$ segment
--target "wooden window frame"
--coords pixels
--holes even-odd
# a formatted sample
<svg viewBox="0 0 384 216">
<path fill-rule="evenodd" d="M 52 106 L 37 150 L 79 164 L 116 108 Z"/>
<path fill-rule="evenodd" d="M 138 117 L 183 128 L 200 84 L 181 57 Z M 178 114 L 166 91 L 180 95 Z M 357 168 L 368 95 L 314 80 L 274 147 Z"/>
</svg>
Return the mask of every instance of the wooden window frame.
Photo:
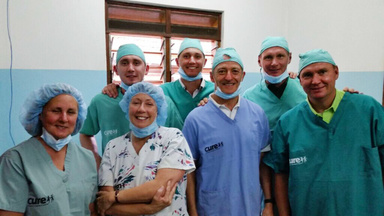
<svg viewBox="0 0 384 216">
<path fill-rule="evenodd" d="M 164 49 L 165 49 L 163 78 L 164 82 L 170 82 L 172 73 L 171 68 L 171 37 L 183 37 L 206 39 L 217 41 L 219 47 L 221 43 L 222 12 L 186 9 L 131 3 L 122 2 L 110 0 L 105 0 L 105 7 L 106 51 L 107 67 L 107 83 L 112 83 L 112 73 L 110 53 L 111 52 L 110 37 L 110 33 L 122 33 L 148 35 L 152 35 L 164 37 Z M 124 10 L 131 12 L 129 13 L 124 13 Z"/>
</svg>

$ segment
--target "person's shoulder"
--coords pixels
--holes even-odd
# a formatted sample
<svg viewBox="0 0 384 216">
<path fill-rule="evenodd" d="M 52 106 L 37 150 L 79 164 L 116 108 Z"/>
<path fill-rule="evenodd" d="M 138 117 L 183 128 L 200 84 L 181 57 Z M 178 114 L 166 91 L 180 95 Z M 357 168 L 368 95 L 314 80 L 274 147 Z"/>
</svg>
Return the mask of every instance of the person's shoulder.
<svg viewBox="0 0 384 216">
<path fill-rule="evenodd" d="M 205 81 L 205 87 L 208 88 L 214 88 L 214 83 L 210 81 L 206 80 Z"/>
<path fill-rule="evenodd" d="M 94 157 L 92 151 L 83 147 L 82 146 L 78 144 L 73 141 L 69 141 L 71 142 L 67 145 L 71 145 L 71 148 L 73 148 L 73 151 L 77 152 L 79 154 L 83 155 L 85 157 L 92 158 Z"/>
<path fill-rule="evenodd" d="M 26 140 L 7 150 L 1 155 L 1 158 L 8 158 L 12 159 L 16 157 L 20 157 L 19 158 L 23 157 L 23 155 L 28 154 L 26 155 L 30 154 L 31 151 L 34 146 L 38 140 L 32 137 L 30 139 Z"/>
<path fill-rule="evenodd" d="M 158 134 L 160 134 L 162 136 L 172 136 L 170 137 L 178 136 L 182 136 L 182 133 L 180 129 L 171 127 L 160 126 L 158 130 Z"/>
<path fill-rule="evenodd" d="M 284 120 L 288 119 L 288 121 L 292 121 L 298 117 L 299 116 L 303 116 L 302 112 L 306 112 L 306 109 L 310 109 L 307 101 L 305 100 L 297 105 L 291 109 L 287 111 L 283 114 L 281 115 L 280 120 Z"/>
<path fill-rule="evenodd" d="M 241 101 L 240 103 L 240 107 L 244 105 L 243 104 L 252 108 L 253 109 L 258 110 L 262 110 L 263 112 L 263 110 L 260 105 L 257 104 L 253 101 L 247 98 L 243 98 L 245 97 L 241 98 L 240 96 Z"/>
<path fill-rule="evenodd" d="M 260 83 L 258 83 L 254 85 L 245 90 L 243 94 L 242 95 L 243 98 L 250 99 L 254 97 L 259 91 L 260 93 L 260 87 L 261 87 Z"/>
<path fill-rule="evenodd" d="M 187 116 L 184 122 L 184 126 L 186 122 L 195 121 L 204 120 L 204 119 L 206 120 L 207 113 L 211 111 L 210 103 L 214 103 L 213 102 L 209 100 L 208 103 L 203 106 L 199 106 L 193 109 Z"/>
<path fill-rule="evenodd" d="M 97 103 L 103 101 L 109 100 L 111 101 L 116 100 L 120 100 L 119 96 L 116 98 L 109 97 L 108 95 L 101 93 L 99 93 L 93 97 L 91 103 Z"/>
<path fill-rule="evenodd" d="M 376 99 L 371 96 L 362 94 L 353 93 L 345 92 L 344 96 L 342 100 L 346 101 L 346 102 L 354 104 L 359 107 L 371 107 L 373 106 L 382 108 L 382 106 Z"/>
<path fill-rule="evenodd" d="M 160 86 L 164 91 L 164 89 L 173 88 L 176 84 L 177 86 L 177 82 L 179 82 L 179 80 L 175 80 L 177 81 L 168 82 L 161 84 Z"/>
</svg>

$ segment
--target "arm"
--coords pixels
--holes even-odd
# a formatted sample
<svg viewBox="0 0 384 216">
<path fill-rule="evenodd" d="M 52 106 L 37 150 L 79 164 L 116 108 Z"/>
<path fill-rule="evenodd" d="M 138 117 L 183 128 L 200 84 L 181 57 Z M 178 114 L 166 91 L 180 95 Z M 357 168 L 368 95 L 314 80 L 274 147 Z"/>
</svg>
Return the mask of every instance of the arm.
<svg viewBox="0 0 384 216">
<path fill-rule="evenodd" d="M 119 203 L 145 203 L 150 202 L 156 193 L 158 189 L 162 186 L 166 186 L 166 185 L 169 180 L 171 185 L 175 184 L 180 181 L 185 173 L 185 170 L 181 170 L 168 168 L 159 169 L 155 179 L 147 182 L 136 187 L 120 191 L 118 194 L 118 199 Z M 105 212 L 111 205 L 115 203 L 115 193 L 113 190 L 108 192 L 106 191 L 99 191 L 97 201 L 99 212 Z"/>
<path fill-rule="evenodd" d="M 276 173 L 275 176 L 275 194 L 278 211 L 280 216 L 289 216 L 291 215 L 289 202 L 288 195 L 288 174 L 282 173 Z"/>
<path fill-rule="evenodd" d="M 87 149 L 92 151 L 94 155 L 96 161 L 97 169 L 98 171 L 101 162 L 101 158 L 99 154 L 98 153 L 98 148 L 96 140 L 94 136 L 92 135 L 80 134 L 79 136 L 80 142 L 82 146 L 83 147 Z"/>
<path fill-rule="evenodd" d="M 114 83 L 111 83 L 109 84 L 102 89 L 102 93 L 107 95 L 112 98 L 116 98 L 118 95 L 118 85 Z"/>
<path fill-rule="evenodd" d="M 260 181 L 264 195 L 264 199 L 273 199 L 272 194 L 272 188 L 271 181 L 272 173 L 272 169 L 263 162 L 262 161 L 263 158 L 265 154 L 264 152 L 261 153 L 260 166 Z M 262 213 L 263 216 L 273 216 L 273 203 L 271 202 L 267 202 L 269 203 L 265 203 L 265 206 Z"/>
<path fill-rule="evenodd" d="M 0 216 L 23 216 L 24 214 L 25 213 L 14 212 L 2 210 L 0 210 Z"/>
<path fill-rule="evenodd" d="M 156 213 L 160 211 L 168 206 L 172 203 L 173 198 L 176 188 L 177 184 L 174 184 L 173 187 L 169 181 L 165 190 L 163 186 L 162 186 L 157 190 L 155 195 L 153 198 L 152 202 L 148 204 L 117 204 L 117 203 L 111 206 L 106 212 L 106 214 L 113 215 L 151 215 Z"/>
<path fill-rule="evenodd" d="M 198 214 L 197 215 L 196 197 L 196 179 L 195 172 L 192 172 L 187 175 L 187 187 L 186 191 L 187 199 L 187 206 L 188 212 L 190 216 L 197 216 Z"/>
</svg>

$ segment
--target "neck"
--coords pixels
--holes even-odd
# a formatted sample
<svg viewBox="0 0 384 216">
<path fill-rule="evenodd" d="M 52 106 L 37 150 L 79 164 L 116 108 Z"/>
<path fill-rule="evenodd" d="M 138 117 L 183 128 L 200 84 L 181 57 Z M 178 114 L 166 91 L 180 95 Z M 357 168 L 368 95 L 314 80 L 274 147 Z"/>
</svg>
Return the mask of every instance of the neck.
<svg viewBox="0 0 384 216">
<path fill-rule="evenodd" d="M 58 170 L 64 171 L 65 169 L 64 164 L 65 166 L 65 159 L 67 151 L 68 145 L 64 146 L 60 151 L 56 151 L 49 146 L 40 136 L 35 137 L 38 139 L 43 146 L 46 151 L 51 158 L 51 159 Z"/>
<path fill-rule="evenodd" d="M 312 99 L 308 97 L 309 102 L 310 102 L 313 109 L 318 113 L 322 113 L 327 109 L 331 107 L 335 98 L 336 94 L 336 88 L 333 93 L 326 98 L 320 99 Z"/>
<path fill-rule="evenodd" d="M 182 83 L 183 83 L 187 91 L 191 94 L 193 94 L 194 91 L 200 87 L 202 80 L 202 79 L 197 80 L 193 81 L 188 81 L 182 78 L 180 78 Z"/>
<path fill-rule="evenodd" d="M 131 138 L 133 146 L 137 153 L 137 154 L 139 153 L 141 149 L 150 137 L 152 135 L 150 135 L 146 137 L 141 138 L 137 137 L 131 132 Z"/>
<path fill-rule="evenodd" d="M 220 97 L 219 98 L 216 94 L 212 94 L 212 97 L 217 103 L 225 106 L 232 111 L 232 110 L 237 103 L 238 103 L 239 97 L 240 96 L 233 97 L 235 98 L 228 99 L 224 99 Z"/>
</svg>

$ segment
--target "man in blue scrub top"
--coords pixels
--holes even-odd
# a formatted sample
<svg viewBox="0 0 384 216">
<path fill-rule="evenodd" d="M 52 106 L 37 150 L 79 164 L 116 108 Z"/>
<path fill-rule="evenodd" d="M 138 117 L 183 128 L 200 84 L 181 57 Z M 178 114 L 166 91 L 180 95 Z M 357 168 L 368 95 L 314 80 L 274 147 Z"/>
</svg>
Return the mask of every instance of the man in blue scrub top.
<svg viewBox="0 0 384 216">
<path fill-rule="evenodd" d="M 372 97 L 364 95 L 345 93 L 335 88 L 335 83 L 339 75 L 339 69 L 330 55 L 327 51 L 316 49 L 300 55 L 299 74 L 300 83 L 307 94 L 307 100 L 286 113 L 278 121 L 273 135 L 272 150 L 264 159 L 265 163 L 274 169 L 276 181 L 276 199 L 280 215 L 310 216 L 337 215 L 360 216 L 362 215 L 379 216 L 384 215 L 384 190 L 383 185 L 384 149 L 384 108 Z"/>
<path fill-rule="evenodd" d="M 240 85 L 245 75 L 242 62 L 237 52 L 232 48 L 219 48 L 214 57 L 211 75 L 211 79 L 215 84 L 216 90 L 209 98 L 210 102 L 204 106 L 196 108 L 190 112 L 185 121 L 183 133 L 190 146 L 197 170 L 188 175 L 187 193 L 188 205 L 188 211 L 191 216 L 198 215 L 254 216 L 260 214 L 261 193 L 259 177 L 259 166 L 261 150 L 268 144 L 269 136 L 269 130 L 268 121 L 261 107 L 250 101 L 239 96 Z"/>
</svg>

